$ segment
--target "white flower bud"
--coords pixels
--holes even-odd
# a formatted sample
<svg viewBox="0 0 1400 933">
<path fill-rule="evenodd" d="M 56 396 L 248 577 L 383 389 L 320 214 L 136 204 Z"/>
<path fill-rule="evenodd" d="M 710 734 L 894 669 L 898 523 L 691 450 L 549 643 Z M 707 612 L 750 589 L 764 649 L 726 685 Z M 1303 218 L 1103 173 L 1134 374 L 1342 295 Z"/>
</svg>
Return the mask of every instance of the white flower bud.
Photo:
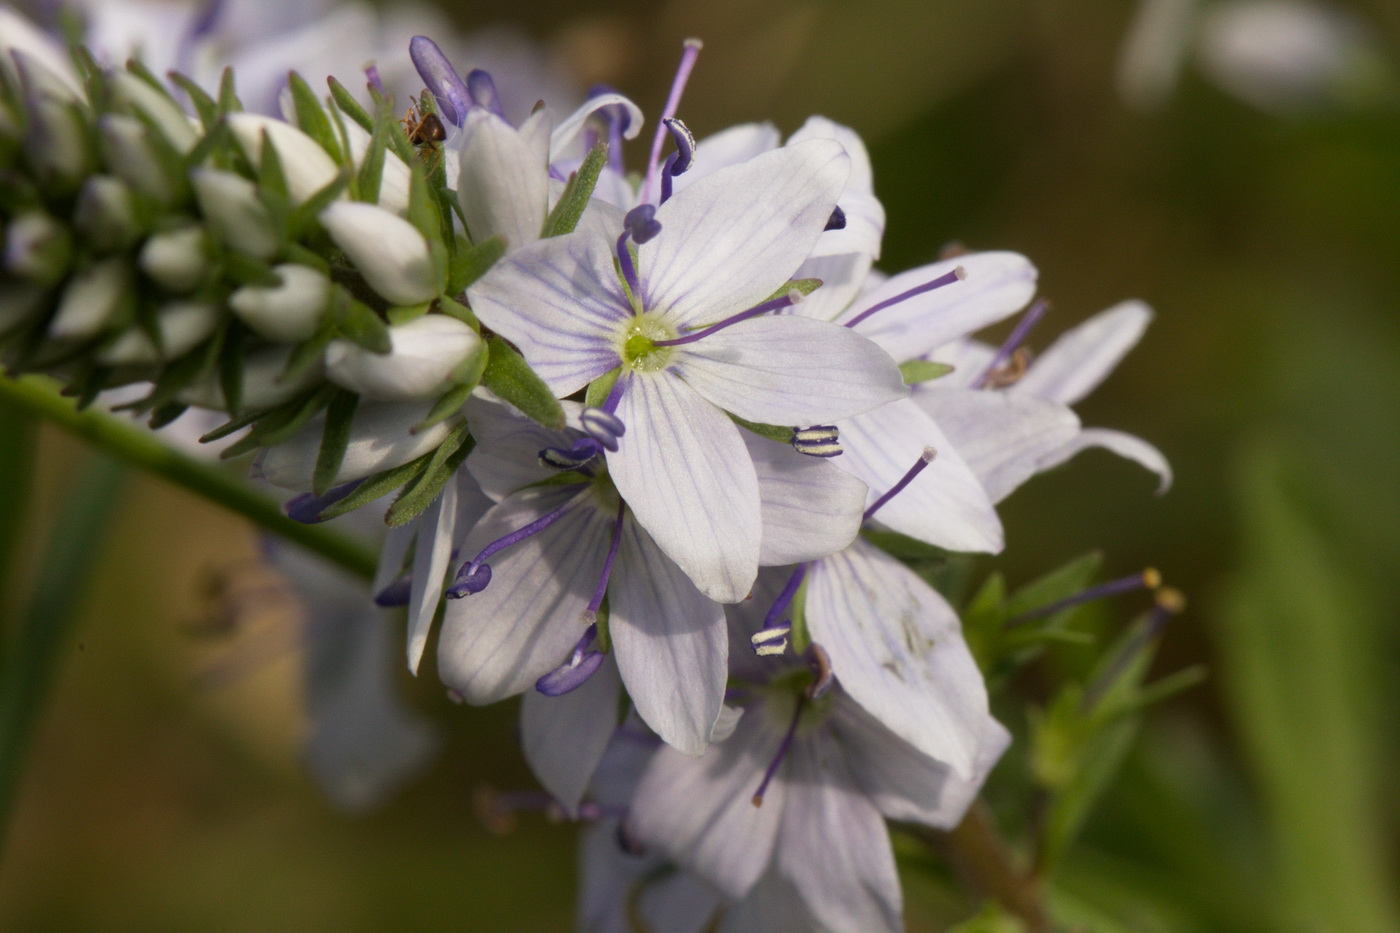
<svg viewBox="0 0 1400 933">
<path fill-rule="evenodd" d="M 62 46 L 23 17 L 7 7 L 0 7 L 0 69 L 13 82 L 20 82 L 22 73 L 25 86 L 36 89 L 41 87 L 58 95 L 77 99 L 82 96 L 82 84 Z"/>
<path fill-rule="evenodd" d="M 359 406 L 355 414 L 350 437 L 340 469 L 333 482 L 340 484 L 404 464 L 436 448 L 453 429 L 450 421 L 440 423 L 415 434 L 410 429 L 423 420 L 431 410 L 432 401 L 417 402 L 373 403 Z M 314 419 L 288 442 L 264 450 L 255 461 L 254 474 L 277 486 L 295 489 L 310 489 L 324 426 L 324 415 Z"/>
<path fill-rule="evenodd" d="M 176 189 L 172 180 L 165 175 L 164 170 L 147 136 L 148 128 L 137 118 L 116 114 L 108 114 L 99 118 L 98 125 L 103 158 L 113 173 L 136 189 L 163 203 L 170 203 L 174 198 Z"/>
<path fill-rule="evenodd" d="M 483 352 L 484 344 L 476 332 L 459 320 L 440 314 L 430 314 L 388 329 L 393 348 L 389 354 L 376 354 L 344 339 L 333 340 L 325 351 L 326 379 L 372 400 L 406 400 L 441 395 L 449 386 L 453 371 L 475 353 Z"/>
<path fill-rule="evenodd" d="M 111 85 L 119 101 L 142 112 L 158 126 L 163 136 L 182 154 L 190 152 L 197 141 L 197 133 L 190 117 L 166 94 L 153 87 L 144 80 L 127 71 L 119 71 L 111 74 Z"/>
<path fill-rule="evenodd" d="M 30 211 L 15 218 L 10 222 L 5 232 L 4 267 L 8 273 L 36 284 L 46 285 L 55 283 L 67 272 L 72 250 L 71 236 L 66 228 L 46 213 L 39 211 Z"/>
<path fill-rule="evenodd" d="M 193 302 L 173 302 L 160 309 L 156 319 L 162 345 L 158 348 L 141 328 L 130 328 L 97 353 L 96 360 L 105 365 L 129 365 L 152 364 L 177 358 L 192 349 L 211 335 L 217 327 L 221 316 L 218 305 Z"/>
<path fill-rule="evenodd" d="M 300 204 L 336 179 L 340 170 L 329 155 L 316 141 L 296 127 L 276 119 L 251 113 L 236 113 L 228 116 L 228 123 L 245 155 L 256 168 L 261 166 L 263 138 L 264 132 L 276 151 L 293 202 Z"/>
<path fill-rule="evenodd" d="M 81 340 L 97 335 L 114 321 L 123 302 L 131 297 L 132 289 L 130 266 L 125 257 L 114 257 L 94 263 L 76 274 L 65 287 L 55 316 L 49 327 L 49 336 L 55 339 Z"/>
<path fill-rule="evenodd" d="M 46 181 L 75 185 L 90 169 L 91 156 L 79 116 L 65 101 L 46 95 L 29 98 L 27 105 L 30 128 L 24 140 L 29 162 Z"/>
<path fill-rule="evenodd" d="M 318 362 L 293 379 L 283 379 L 283 374 L 293 350 L 291 346 L 263 347 L 250 353 L 245 359 L 242 371 L 241 406 L 247 410 L 272 408 L 317 385 L 323 378 L 323 371 Z M 207 378 L 182 389 L 176 400 L 189 405 L 223 411 L 228 409 L 217 373 L 210 373 Z"/>
<path fill-rule="evenodd" d="M 278 239 L 271 215 L 259 197 L 256 186 L 250 181 L 234 173 L 215 169 L 197 169 L 191 172 L 191 178 L 200 209 L 215 235 L 229 246 L 260 259 L 270 259 L 278 250 Z"/>
<path fill-rule="evenodd" d="M 130 186 L 121 180 L 107 175 L 96 175 L 87 179 L 79 194 L 73 217 L 74 227 L 91 246 L 100 252 L 116 251 L 134 243 L 143 232 Z"/>
<path fill-rule="evenodd" d="M 378 197 L 375 203 L 384 208 L 406 218 L 408 212 L 411 170 L 391 148 L 385 150 Z M 362 166 L 369 151 L 372 136 L 349 117 L 342 117 L 348 139 L 351 162 L 357 172 Z"/>
<path fill-rule="evenodd" d="M 548 161 L 549 155 L 548 114 L 544 111 L 535 114 L 518 130 L 496 115 L 474 107 L 467 117 L 461 141 L 457 195 L 469 232 L 475 241 L 498 235 L 504 236 L 511 249 L 522 247 L 538 239 L 547 214 L 549 187 Z"/>
<path fill-rule="evenodd" d="M 178 293 L 190 291 L 202 282 L 211 270 L 205 230 L 199 226 L 189 226 L 184 228 L 154 235 L 147 240 L 140 251 L 138 263 L 142 271 L 167 291 Z"/>
<path fill-rule="evenodd" d="M 322 273 L 310 267 L 297 264 L 283 264 L 274 267 L 273 271 L 282 280 L 278 286 L 244 286 L 236 290 L 229 299 L 232 310 L 255 333 L 267 340 L 280 343 L 295 343 L 309 338 L 316 332 L 327 308 L 331 283 Z"/>
<path fill-rule="evenodd" d="M 389 302 L 396 305 L 414 305 L 429 301 L 439 294 L 442 284 L 433 263 L 426 240 L 413 225 L 389 211 L 372 204 L 344 201 L 333 203 L 320 214 L 320 221 L 335 242 L 347 255 L 368 284 Z"/>
</svg>

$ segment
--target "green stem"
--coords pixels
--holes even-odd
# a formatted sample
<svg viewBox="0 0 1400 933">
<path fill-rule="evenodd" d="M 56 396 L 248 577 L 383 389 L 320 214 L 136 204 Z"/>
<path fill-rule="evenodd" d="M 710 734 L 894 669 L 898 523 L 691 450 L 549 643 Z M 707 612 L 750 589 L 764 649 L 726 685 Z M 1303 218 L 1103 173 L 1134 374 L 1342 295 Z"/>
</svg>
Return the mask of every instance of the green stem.
<svg viewBox="0 0 1400 933">
<path fill-rule="evenodd" d="M 0 681 L 0 843 L 4 839 L 22 772 L 22 762 L 56 666 L 57 657 L 66 640 L 94 560 L 102 540 L 102 532 L 114 506 L 125 471 L 121 465 L 106 457 L 94 457 L 84 466 L 73 493 L 64 506 L 49 535 L 35 585 Z"/>
<path fill-rule="evenodd" d="M 1039 880 L 1021 866 L 997 828 L 990 809 L 979 799 L 970 809 L 959 826 L 945 833 L 918 827 L 907 827 L 911 832 L 945 852 L 968 887 L 983 899 L 993 901 L 1022 921 L 1028 933 L 1050 933 L 1052 926 L 1045 908 Z"/>
<path fill-rule="evenodd" d="M 318 554 L 359 577 L 372 580 L 377 562 L 373 552 L 326 526 L 302 524 L 287 517 L 278 504 L 241 479 L 221 468 L 200 462 L 169 447 L 153 433 L 93 408 L 79 412 L 69 400 L 58 395 L 46 381 L 32 376 L 17 380 L 0 377 L 0 399 L 54 422 L 130 464 L 156 474 L 240 514 L 262 528 L 279 535 Z"/>
<path fill-rule="evenodd" d="M 0 618 L 3 613 L 14 579 L 16 568 L 12 566 L 12 559 L 19 541 L 26 507 L 29 501 L 29 490 L 33 469 L 33 451 L 37 422 L 29 413 L 6 406 L 0 406 L 0 489 L 5 492 L 0 498 Z"/>
</svg>

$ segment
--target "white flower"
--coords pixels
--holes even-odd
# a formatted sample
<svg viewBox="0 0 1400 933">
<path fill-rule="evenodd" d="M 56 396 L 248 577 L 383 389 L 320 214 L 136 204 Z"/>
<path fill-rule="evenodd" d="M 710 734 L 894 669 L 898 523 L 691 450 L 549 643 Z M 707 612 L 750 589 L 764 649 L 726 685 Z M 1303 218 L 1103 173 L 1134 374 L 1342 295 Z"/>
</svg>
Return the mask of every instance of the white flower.
<svg viewBox="0 0 1400 933">
<path fill-rule="evenodd" d="M 794 425 L 823 423 L 875 407 L 907 393 L 889 356 L 850 330 L 796 316 L 763 314 L 792 303 L 791 295 L 764 303 L 794 274 L 825 226 L 845 180 L 847 158 L 834 141 L 816 140 L 769 153 L 700 180 L 656 209 L 636 208 L 616 243 L 594 229 L 544 241 L 510 255 L 469 291 L 469 299 L 483 322 L 515 343 L 557 396 L 563 397 L 620 366 L 620 374 L 606 407 L 626 426 L 627 436 L 606 456 L 612 479 L 638 520 L 666 553 L 712 598 L 733 602 L 747 594 L 758 565 L 761 533 L 758 487 L 737 429 L 725 412 L 759 423 Z M 634 270 L 628 238 L 639 241 Z"/>
<path fill-rule="evenodd" d="M 426 239 L 413 225 L 390 211 L 376 205 L 338 200 L 319 214 L 320 221 L 335 242 L 347 255 L 368 284 L 390 303 L 398 305 L 416 305 L 432 300 L 442 289 L 441 273 L 435 267 Z"/>
<path fill-rule="evenodd" d="M 124 301 L 129 301 L 133 297 L 130 265 L 125 257 L 114 257 L 99 261 L 78 272 L 64 287 L 57 311 L 49 328 L 49 335 L 55 339 L 84 339 L 96 335 L 113 322 Z"/>
<path fill-rule="evenodd" d="M 338 177 L 340 170 L 327 152 L 313 139 L 299 129 L 281 120 L 252 113 L 235 113 L 227 115 L 227 122 L 244 154 L 256 169 L 261 166 L 264 137 L 275 150 L 287 183 L 288 192 L 294 204 L 303 203 Z"/>
<path fill-rule="evenodd" d="M 258 189 L 254 183 L 234 173 L 215 169 L 201 168 L 191 172 L 191 179 L 201 212 L 217 236 L 227 245 L 256 258 L 268 260 L 278 251 L 278 240 L 271 216 L 258 194 Z"/>
<path fill-rule="evenodd" d="M 202 282 L 212 269 L 206 230 L 202 226 L 190 225 L 178 229 L 156 234 L 147 239 L 139 252 L 138 265 L 142 271 L 167 291 L 179 293 L 191 291 Z"/>
<path fill-rule="evenodd" d="M 326 276 L 311 267 L 295 264 L 282 264 L 272 268 L 280 281 L 276 286 L 242 286 L 233 292 L 229 300 L 231 310 L 254 332 L 267 340 L 280 343 L 295 343 L 307 339 L 315 333 L 325 315 L 330 292 L 330 283 Z"/>
<path fill-rule="evenodd" d="M 479 335 L 463 322 L 440 314 L 430 314 L 388 329 L 392 350 L 385 354 L 376 354 L 344 339 L 332 340 L 325 352 L 326 379 L 365 398 L 383 400 L 406 400 L 440 395 L 450 387 L 452 372 L 473 355 L 484 351 L 484 345 Z"/>
</svg>

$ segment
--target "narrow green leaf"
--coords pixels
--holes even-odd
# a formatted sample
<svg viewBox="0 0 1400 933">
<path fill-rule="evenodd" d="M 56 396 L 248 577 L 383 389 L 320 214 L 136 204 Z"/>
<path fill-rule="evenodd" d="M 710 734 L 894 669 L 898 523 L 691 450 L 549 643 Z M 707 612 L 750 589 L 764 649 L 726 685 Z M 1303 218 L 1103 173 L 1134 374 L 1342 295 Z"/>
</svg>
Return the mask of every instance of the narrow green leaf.
<svg viewBox="0 0 1400 933">
<path fill-rule="evenodd" d="M 195 382 L 209 377 L 218 365 L 226 331 L 222 326 L 214 335 L 194 350 L 165 366 L 158 377 L 150 394 L 144 401 L 143 406 L 150 409 L 155 409 L 170 403 L 180 391 Z"/>
<path fill-rule="evenodd" d="M 952 365 L 925 360 L 915 359 L 898 364 L 905 385 L 913 385 L 937 379 L 952 373 L 956 369 Z"/>
<path fill-rule="evenodd" d="M 368 306 L 354 298 L 342 288 L 337 287 L 332 301 L 333 317 L 339 334 L 365 349 L 378 354 L 386 354 L 392 351 L 392 343 L 386 322 Z"/>
<path fill-rule="evenodd" d="M 791 444 L 793 439 L 793 427 L 788 427 L 751 422 L 741 418 L 731 413 L 727 413 L 732 421 L 741 427 L 764 438 L 784 444 Z"/>
<path fill-rule="evenodd" d="M 172 402 L 153 408 L 147 425 L 153 430 L 160 430 L 179 418 L 184 412 L 188 410 L 189 406 L 178 402 Z"/>
<path fill-rule="evenodd" d="M 418 433 L 440 423 L 458 412 L 474 390 L 478 383 L 466 383 L 456 386 L 439 398 L 425 418 L 412 428 L 413 433 Z"/>
<path fill-rule="evenodd" d="M 326 323 L 310 338 L 296 345 L 289 357 L 283 373 L 278 377 L 280 382 L 294 382 L 322 360 L 324 351 L 334 337 L 337 330 L 333 324 Z"/>
<path fill-rule="evenodd" d="M 242 404 L 243 375 L 245 366 L 246 350 L 243 325 L 231 319 L 225 328 L 218 359 L 220 387 L 223 395 L 226 409 L 231 415 L 237 415 L 241 410 Z"/>
<path fill-rule="evenodd" d="M 189 153 L 184 156 L 184 162 L 187 169 L 194 168 L 204 164 L 207 159 L 217 150 L 221 147 L 227 145 L 232 138 L 228 125 L 223 122 L 216 122 L 201 136 Z"/>
<path fill-rule="evenodd" d="M 327 77 L 332 96 L 340 111 L 358 124 L 367 132 L 373 132 L 374 122 L 368 113 L 345 87 L 335 77 Z"/>
<path fill-rule="evenodd" d="M 785 296 L 795 289 L 804 297 L 813 293 L 823 285 L 823 280 L 816 278 L 806 278 L 802 279 L 792 279 L 785 283 L 763 301 L 772 301 Z"/>
<path fill-rule="evenodd" d="M 243 111 L 243 106 L 236 93 L 235 76 L 232 67 L 226 67 L 222 73 L 220 83 L 218 97 L 218 103 L 220 115 Z"/>
<path fill-rule="evenodd" d="M 327 507 L 319 517 L 323 520 L 328 520 L 353 511 L 378 499 L 399 488 L 422 473 L 434 455 L 429 453 L 407 463 L 371 476 L 366 479 L 348 496 Z"/>
<path fill-rule="evenodd" d="M 293 238 L 303 236 L 316 220 L 320 213 L 345 191 L 351 181 L 348 172 L 342 171 L 337 177 L 314 193 L 303 203 L 293 208 L 287 222 L 288 235 Z"/>
<path fill-rule="evenodd" d="M 470 434 L 468 425 L 464 422 L 454 429 L 434 453 L 422 472 L 404 488 L 386 514 L 385 523 L 392 527 L 401 526 L 421 514 L 441 492 L 447 482 L 461 465 L 474 447 L 474 440 Z"/>
<path fill-rule="evenodd" d="M 268 133 L 265 129 L 262 134 L 258 170 L 258 192 L 263 202 L 273 216 L 275 226 L 284 223 L 291 209 L 290 193 L 277 148 L 272 142 Z"/>
<path fill-rule="evenodd" d="M 565 426 L 564 410 L 547 385 L 529 366 L 521 355 L 502 338 L 493 334 L 488 340 L 489 357 L 482 380 L 483 384 L 498 396 L 513 405 L 528 417 L 547 428 L 558 430 Z"/>
<path fill-rule="evenodd" d="M 554 208 L 547 217 L 541 234 L 544 239 L 573 232 L 591 200 L 599 178 L 608 156 L 608 146 L 606 142 L 600 141 L 593 146 L 578 170 L 572 175 Z"/>
<path fill-rule="evenodd" d="M 1103 556 L 1101 552 L 1091 551 L 1040 577 L 1013 592 L 1004 606 L 1008 620 L 1056 602 L 1078 593 L 1088 587 L 1102 564 Z"/>
<path fill-rule="evenodd" d="M 497 236 L 468 247 L 459 242 L 449 265 L 447 295 L 459 295 L 484 275 L 506 253 L 506 243 L 503 237 Z"/>
<path fill-rule="evenodd" d="M 617 367 L 594 380 L 588 385 L 585 394 L 585 407 L 601 408 L 605 403 L 621 373 L 621 368 Z"/>
<path fill-rule="evenodd" d="M 0 607 L 5 606 L 16 569 L 10 565 L 19 543 L 26 509 L 30 501 L 30 490 L 34 472 L 34 456 L 38 422 L 32 415 L 9 404 L 0 404 L 0 488 L 6 492 L 0 499 Z"/>
<path fill-rule="evenodd" d="M 185 92 L 201 121 L 202 127 L 207 133 L 215 128 L 219 121 L 219 112 L 218 105 L 213 98 L 196 83 L 186 76 L 178 72 L 173 71 L 169 73 L 170 79 Z"/>
<path fill-rule="evenodd" d="M 289 86 L 293 99 L 298 126 L 301 130 L 314 139 L 328 152 L 335 161 L 341 162 L 343 157 L 330 122 L 317 97 L 305 80 L 295 70 L 288 73 Z"/>
<path fill-rule="evenodd" d="M 445 295 L 439 297 L 436 302 L 438 310 L 447 315 L 465 323 L 479 333 L 481 328 L 479 321 L 471 310 L 465 305 Z"/>
<path fill-rule="evenodd" d="M 318 495 L 324 494 L 333 484 L 344 457 L 350 437 L 359 397 L 356 393 L 340 390 L 333 394 L 327 406 L 323 432 L 313 477 L 313 492 Z"/>
</svg>

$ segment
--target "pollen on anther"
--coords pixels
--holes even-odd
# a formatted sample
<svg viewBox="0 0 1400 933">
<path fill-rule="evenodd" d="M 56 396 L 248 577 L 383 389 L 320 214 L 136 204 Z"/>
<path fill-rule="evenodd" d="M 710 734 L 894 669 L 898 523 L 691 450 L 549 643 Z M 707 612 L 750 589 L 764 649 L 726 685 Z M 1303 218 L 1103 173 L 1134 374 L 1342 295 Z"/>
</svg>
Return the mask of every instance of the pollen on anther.
<svg viewBox="0 0 1400 933">
<path fill-rule="evenodd" d="M 921 460 L 926 463 L 930 463 L 937 457 L 937 452 L 935 448 L 931 447 L 925 447 L 921 454 Z"/>
<path fill-rule="evenodd" d="M 1142 576 L 1144 586 L 1149 589 L 1155 590 L 1162 586 L 1162 577 L 1160 573 L 1157 569 L 1149 567 L 1144 570 Z"/>
</svg>

